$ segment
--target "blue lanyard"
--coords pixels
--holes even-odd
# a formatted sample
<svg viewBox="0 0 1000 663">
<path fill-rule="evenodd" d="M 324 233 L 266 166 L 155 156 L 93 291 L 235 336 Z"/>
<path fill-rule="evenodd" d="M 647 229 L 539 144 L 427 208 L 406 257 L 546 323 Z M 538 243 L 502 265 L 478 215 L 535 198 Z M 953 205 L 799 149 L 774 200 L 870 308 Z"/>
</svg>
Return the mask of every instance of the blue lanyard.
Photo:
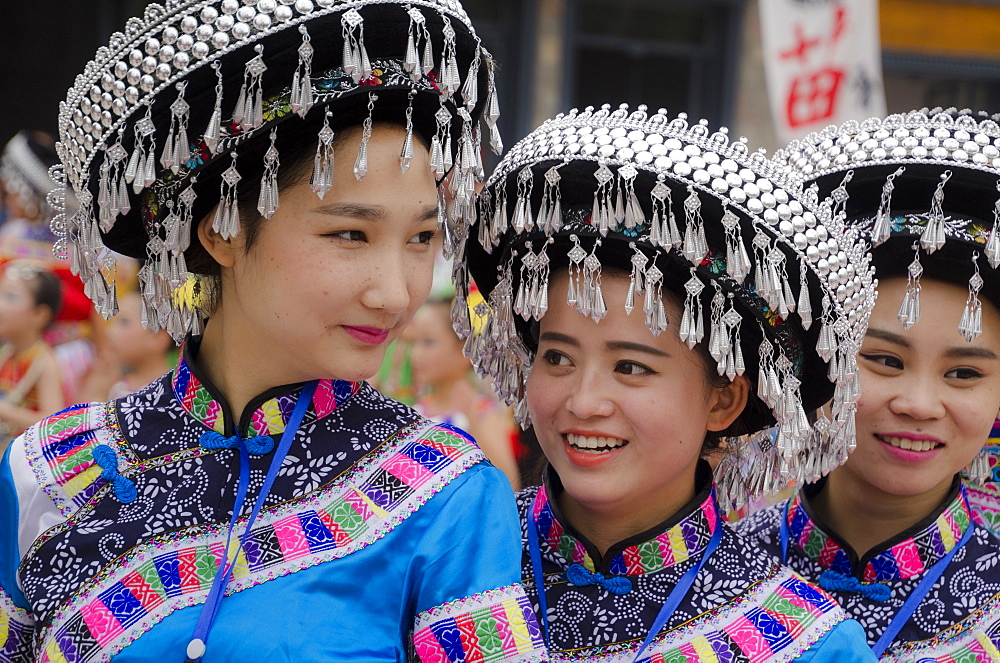
<svg viewBox="0 0 1000 663">
<path fill-rule="evenodd" d="M 678 582 L 659 611 L 650 630 L 632 662 L 638 662 L 646 650 L 674 612 L 688 592 L 707 561 L 720 544 L 724 527 L 717 503 L 713 494 L 713 507 L 716 517 L 716 526 L 709 543 L 698 562 L 689 569 Z M 535 508 L 538 497 L 537 493 L 527 512 L 526 523 L 529 553 L 536 590 L 539 598 L 540 612 L 539 616 L 547 649 L 551 652 L 552 648 L 547 616 L 547 604 L 541 558 L 538 529 L 535 519 Z"/>
<path fill-rule="evenodd" d="M 249 484 L 249 455 L 246 445 L 241 443 L 239 447 L 240 457 L 240 474 L 236 497 L 228 528 L 225 549 L 208 596 L 199 616 L 193 635 L 186 652 L 188 661 L 199 661 L 205 652 L 207 640 L 217 615 L 234 563 L 228 563 L 230 546 L 235 525 L 243 508 Z M 292 413 L 287 423 L 256 500 L 245 530 L 240 539 L 240 548 L 243 548 L 255 521 L 272 486 L 304 416 L 312 400 L 319 381 L 310 381 L 303 386 Z"/>
<path fill-rule="evenodd" d="M 872 649 L 878 659 L 893 641 L 932 588 L 943 574 L 958 551 L 971 539 L 975 526 L 970 517 L 968 526 L 956 546 L 952 549 L 929 569 L 922 580 L 906 599 Z M 791 500 L 787 501 L 783 513 L 780 528 L 781 562 L 786 565 L 789 540 L 788 516 Z M 963 487 L 960 494 L 966 505 L 967 510 L 972 513 Z"/>
</svg>

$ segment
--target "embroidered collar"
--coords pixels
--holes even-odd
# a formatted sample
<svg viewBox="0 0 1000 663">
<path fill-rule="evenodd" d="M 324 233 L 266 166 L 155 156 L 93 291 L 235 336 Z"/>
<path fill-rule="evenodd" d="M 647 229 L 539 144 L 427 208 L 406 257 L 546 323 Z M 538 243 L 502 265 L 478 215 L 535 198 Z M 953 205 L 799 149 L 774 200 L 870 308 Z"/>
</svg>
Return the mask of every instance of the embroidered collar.
<svg viewBox="0 0 1000 663">
<path fill-rule="evenodd" d="M 616 575 L 638 575 L 660 571 L 700 554 L 707 546 L 716 528 L 721 526 L 714 504 L 715 499 L 710 468 L 706 464 L 699 466 L 696 482 L 698 490 L 694 498 L 673 516 L 655 527 L 613 545 L 602 559 L 594 545 L 565 521 L 552 497 L 562 491 L 557 476 L 551 473 L 539 490 L 534 512 L 528 516 L 535 519 L 543 548 L 563 557 L 566 567 L 577 562 L 591 572 L 599 571 Z"/>
<path fill-rule="evenodd" d="M 173 391 L 184 410 L 207 428 L 228 436 L 235 434 L 235 421 L 228 404 L 218 391 L 199 370 L 194 360 L 198 347 L 197 340 L 189 339 L 184 346 L 180 360 L 171 377 Z M 279 435 L 284 431 L 303 383 L 274 387 L 253 398 L 247 405 L 239 421 L 239 430 L 244 437 L 259 435 Z M 325 379 L 319 382 L 312 403 L 303 420 L 303 425 L 326 416 L 354 395 L 360 388 L 362 383 Z"/>
<path fill-rule="evenodd" d="M 787 512 L 790 545 L 796 546 L 807 556 L 825 569 L 856 577 L 863 582 L 881 582 L 905 579 L 920 575 L 955 547 L 968 527 L 973 526 L 973 520 L 966 501 L 964 485 L 956 478 L 949 497 L 942 505 L 921 522 L 878 545 L 860 559 L 850 546 L 819 521 L 809 502 L 809 497 L 817 495 L 822 484 L 808 487 L 799 493 L 789 505 Z"/>
</svg>

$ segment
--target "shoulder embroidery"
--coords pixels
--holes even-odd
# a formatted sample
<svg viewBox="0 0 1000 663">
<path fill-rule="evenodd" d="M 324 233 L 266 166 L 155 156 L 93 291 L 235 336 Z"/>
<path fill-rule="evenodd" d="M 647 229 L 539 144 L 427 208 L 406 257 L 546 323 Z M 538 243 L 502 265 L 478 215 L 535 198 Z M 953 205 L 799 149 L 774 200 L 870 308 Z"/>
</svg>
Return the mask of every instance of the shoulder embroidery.
<svg viewBox="0 0 1000 663">
<path fill-rule="evenodd" d="M 986 663 L 1000 660 L 1000 593 L 991 600 L 980 606 L 965 619 L 930 639 L 897 645 L 888 651 L 880 660 L 885 663 L 900 663 L 914 661 L 922 663 Z"/>
<path fill-rule="evenodd" d="M 415 652 L 422 663 L 453 663 L 479 661 L 531 662 L 544 660 L 544 643 L 528 599 L 520 585 L 515 584 L 454 601 L 431 609 L 417 616 L 413 639 Z"/>
<path fill-rule="evenodd" d="M 65 518 L 88 502 L 107 481 L 101 478 L 102 467 L 94 461 L 93 449 L 101 444 L 110 445 L 120 456 L 131 457 L 117 441 L 107 426 L 107 403 L 87 403 L 73 406 L 42 420 L 24 433 L 24 444 L 28 461 L 42 490 L 50 497 Z"/>
<path fill-rule="evenodd" d="M 421 419 L 409 425 L 379 451 L 338 482 L 299 501 L 287 503 L 261 514 L 244 547 L 231 551 L 235 570 L 227 591 L 236 592 L 294 572 L 349 555 L 381 539 L 469 467 L 486 458 L 473 441 L 456 432 Z M 212 527 L 195 536 L 154 539 L 128 553 L 99 574 L 84 591 L 61 609 L 42 633 L 45 652 L 75 651 L 89 653 L 73 660 L 83 662 L 112 656 L 177 608 L 204 602 L 224 549 L 223 533 Z M 56 654 L 50 660 L 62 660 Z"/>
<path fill-rule="evenodd" d="M 33 642 L 34 622 L 26 611 L 16 606 L 5 592 L 0 589 L 0 662 L 13 661 L 28 661 Z"/>
</svg>

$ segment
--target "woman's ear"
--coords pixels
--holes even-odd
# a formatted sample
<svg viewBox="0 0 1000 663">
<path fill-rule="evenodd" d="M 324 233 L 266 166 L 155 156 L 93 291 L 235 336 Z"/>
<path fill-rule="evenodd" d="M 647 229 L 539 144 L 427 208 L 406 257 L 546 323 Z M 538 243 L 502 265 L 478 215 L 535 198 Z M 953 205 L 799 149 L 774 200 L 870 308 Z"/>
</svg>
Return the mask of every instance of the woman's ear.
<svg viewBox="0 0 1000 663">
<path fill-rule="evenodd" d="M 709 417 L 707 424 L 707 430 L 715 432 L 725 430 L 736 420 L 746 407 L 750 392 L 748 379 L 744 376 L 738 376 L 726 386 L 712 389 Z"/>
<path fill-rule="evenodd" d="M 230 267 L 234 265 L 237 251 L 236 236 L 225 240 L 211 225 L 216 211 L 214 207 L 198 224 L 197 233 L 199 239 L 206 252 L 222 267 Z"/>
</svg>

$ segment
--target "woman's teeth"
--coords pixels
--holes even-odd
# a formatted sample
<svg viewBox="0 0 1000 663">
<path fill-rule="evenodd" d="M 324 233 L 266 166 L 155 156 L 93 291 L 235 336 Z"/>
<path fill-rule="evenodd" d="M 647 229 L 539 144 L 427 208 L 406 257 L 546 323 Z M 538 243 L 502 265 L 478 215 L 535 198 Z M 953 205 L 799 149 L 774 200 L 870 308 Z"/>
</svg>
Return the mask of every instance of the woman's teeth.
<svg viewBox="0 0 1000 663">
<path fill-rule="evenodd" d="M 629 441 L 611 437 L 592 437 L 575 434 L 566 434 L 567 441 L 576 450 L 586 453 L 596 454 L 606 452 L 626 445 Z"/>
<path fill-rule="evenodd" d="M 939 446 L 939 443 L 929 440 L 913 440 L 901 437 L 885 436 L 878 436 L 881 440 L 892 446 L 906 450 L 922 452 L 931 450 Z"/>
</svg>

